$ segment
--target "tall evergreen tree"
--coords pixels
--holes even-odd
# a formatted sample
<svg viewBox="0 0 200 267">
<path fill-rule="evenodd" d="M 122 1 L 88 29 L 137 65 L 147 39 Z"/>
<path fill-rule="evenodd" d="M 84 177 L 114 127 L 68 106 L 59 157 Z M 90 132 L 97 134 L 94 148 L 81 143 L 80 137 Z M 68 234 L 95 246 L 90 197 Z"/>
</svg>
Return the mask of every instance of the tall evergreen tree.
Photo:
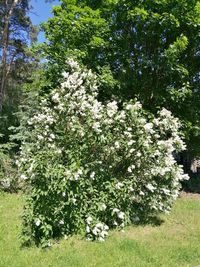
<svg viewBox="0 0 200 267">
<path fill-rule="evenodd" d="M 17 83 L 23 81 L 22 72 L 23 74 L 24 63 L 28 63 L 30 56 L 28 53 L 28 45 L 30 44 L 31 38 L 35 38 L 35 30 L 32 24 L 28 13 L 30 9 L 30 5 L 29 0 L 2 0 L 0 3 L 0 15 L 1 19 L 0 26 L 0 47 L 1 51 L 0 56 L 1 63 L 0 68 L 1 81 L 0 82 L 0 110 L 2 110 L 3 105 L 5 101 L 8 89 L 10 84 Z"/>
<path fill-rule="evenodd" d="M 6 1 L 0 1 L 0 15 L 1 19 L 0 26 L 0 133 L 2 136 L 0 143 L 7 143 L 9 140 L 9 135 L 13 133 L 10 130 L 10 126 L 17 126 L 19 122 L 16 113 L 23 98 L 22 88 L 24 83 L 31 82 L 30 78 L 33 71 L 39 65 L 33 52 L 31 52 L 30 46 L 31 42 L 36 41 L 37 37 L 37 28 L 32 25 L 29 15 L 29 12 L 31 8 L 29 0 L 8 0 Z"/>
</svg>

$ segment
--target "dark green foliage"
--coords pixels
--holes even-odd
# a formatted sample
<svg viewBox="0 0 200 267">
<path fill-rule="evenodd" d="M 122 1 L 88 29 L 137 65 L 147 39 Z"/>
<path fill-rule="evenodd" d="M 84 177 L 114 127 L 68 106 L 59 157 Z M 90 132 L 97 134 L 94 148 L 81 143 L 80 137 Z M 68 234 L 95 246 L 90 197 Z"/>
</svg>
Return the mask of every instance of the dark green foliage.
<svg viewBox="0 0 200 267">
<path fill-rule="evenodd" d="M 183 187 L 186 192 L 200 193 L 200 174 L 198 173 L 191 175 L 191 177 L 188 181 L 184 181 L 183 183 Z"/>
<path fill-rule="evenodd" d="M 12 151 L 14 147 L 14 144 L 11 143 L 3 144 L 0 143 L 0 189 L 1 189 L 9 191 L 15 191 L 19 188 L 17 173 L 16 169 L 14 166 L 14 162 L 13 155 Z M 0 135 L 0 138 L 2 138 L 2 135 Z"/>
</svg>

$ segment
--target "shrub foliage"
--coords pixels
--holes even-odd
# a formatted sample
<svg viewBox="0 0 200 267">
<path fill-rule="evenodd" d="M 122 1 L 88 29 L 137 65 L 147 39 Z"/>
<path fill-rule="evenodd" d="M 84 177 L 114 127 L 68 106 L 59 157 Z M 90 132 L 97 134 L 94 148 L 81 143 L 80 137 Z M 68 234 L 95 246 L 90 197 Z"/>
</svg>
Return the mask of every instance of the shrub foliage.
<svg viewBox="0 0 200 267">
<path fill-rule="evenodd" d="M 14 144 L 12 143 L 2 144 L 0 141 L 0 190 L 3 190 L 11 192 L 17 191 L 20 187 L 20 186 L 16 169 L 14 155 L 13 157 L 12 149 L 14 148 Z M 0 140 L 2 136 L 3 137 L 4 136 L 0 134 Z"/>
<path fill-rule="evenodd" d="M 167 109 L 162 109 L 156 117 L 151 116 L 143 110 L 141 103 L 134 101 L 127 102 L 123 104 L 112 101 L 103 103 L 98 100 L 98 88 L 95 75 L 90 71 L 81 69 L 77 63 L 69 59 L 70 72 L 64 72 L 59 87 L 52 91 L 42 99 L 37 109 L 27 122 L 28 131 L 24 137 L 19 163 L 19 167 L 21 174 L 21 179 L 26 180 L 30 190 L 24 212 L 24 226 L 23 230 L 25 241 L 33 241 L 37 244 L 48 245 L 51 238 L 80 233 L 92 240 L 104 240 L 110 228 L 122 228 L 126 225 L 158 212 L 168 212 L 177 196 L 180 188 L 180 181 L 188 177 L 183 174 L 182 167 L 177 165 L 173 155 L 175 151 L 183 150 L 185 146 L 179 134 L 179 122 Z"/>
</svg>

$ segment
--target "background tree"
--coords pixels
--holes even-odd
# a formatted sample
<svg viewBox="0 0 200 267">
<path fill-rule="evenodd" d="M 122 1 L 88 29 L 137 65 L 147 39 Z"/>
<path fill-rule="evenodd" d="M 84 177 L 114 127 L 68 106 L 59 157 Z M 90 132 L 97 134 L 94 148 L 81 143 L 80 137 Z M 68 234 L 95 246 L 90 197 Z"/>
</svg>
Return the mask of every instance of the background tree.
<svg viewBox="0 0 200 267">
<path fill-rule="evenodd" d="M 54 8 L 54 16 L 44 26 L 47 39 L 44 49 L 49 60 L 55 65 L 61 66 L 65 64 L 65 60 L 68 55 L 74 55 L 81 62 L 98 73 L 101 84 L 101 92 L 100 96 L 102 99 L 119 98 L 123 101 L 136 97 L 142 102 L 145 108 L 155 113 L 157 109 L 163 106 L 170 110 L 182 120 L 190 153 L 196 154 L 200 153 L 199 147 L 200 143 L 200 89 L 199 85 L 200 55 L 200 5 L 198 0 L 174 0 L 138 1 L 127 0 L 93 1 L 63 0 L 61 6 Z"/>
<path fill-rule="evenodd" d="M 17 109 L 19 103 L 22 96 L 21 88 L 23 83 L 29 81 L 31 74 L 31 72 L 35 66 L 35 57 L 29 48 L 31 42 L 36 41 L 37 29 L 32 24 L 29 16 L 30 6 L 29 0 L 6 0 L 0 2 L 0 14 L 1 18 L 0 29 L 1 33 L 0 44 L 1 51 L 0 58 L 1 62 L 0 67 L 0 74 L 1 78 L 0 87 L 0 103 L 1 121 L 0 125 L 1 131 L 7 140 L 8 130 L 9 126 L 15 124 L 16 117 L 12 115 Z"/>
<path fill-rule="evenodd" d="M 33 26 L 29 15 L 32 10 L 31 1 L 29 0 L 5 0 L 0 2 L 0 50 L 0 132 L 0 189 L 10 190 L 10 191 L 19 189 L 22 185 L 19 183 L 15 161 L 16 153 L 18 150 L 22 134 L 23 123 L 27 118 L 26 111 L 28 108 L 30 114 L 32 109 L 34 109 L 34 105 L 37 100 L 37 91 L 40 87 L 43 81 L 41 72 L 43 68 L 43 64 L 39 64 L 40 58 L 37 49 L 33 49 L 32 45 L 37 39 L 38 27 Z"/>
<path fill-rule="evenodd" d="M 7 85 L 8 78 L 14 68 L 17 69 L 15 63 L 21 59 L 25 60 L 26 56 L 25 51 L 27 47 L 30 36 L 30 32 L 31 32 L 33 28 L 30 19 L 27 15 L 27 13 L 29 10 L 29 1 L 25 0 L 16 0 L 10 1 L 4 0 L 6 1 L 1 1 L 0 7 L 1 17 L 1 40 L 0 45 L 2 50 L 1 59 L 1 76 L 0 105 L 0 109 L 2 109 L 3 102 L 5 97 L 6 83 Z"/>
</svg>

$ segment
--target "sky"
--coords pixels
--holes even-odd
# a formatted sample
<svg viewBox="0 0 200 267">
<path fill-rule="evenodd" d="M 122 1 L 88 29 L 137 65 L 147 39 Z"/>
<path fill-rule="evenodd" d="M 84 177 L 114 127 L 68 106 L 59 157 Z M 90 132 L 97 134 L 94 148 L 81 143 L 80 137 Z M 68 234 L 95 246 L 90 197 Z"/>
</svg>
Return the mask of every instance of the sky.
<svg viewBox="0 0 200 267">
<path fill-rule="evenodd" d="M 33 8 L 30 13 L 30 17 L 34 25 L 38 25 L 42 22 L 44 22 L 48 20 L 48 18 L 52 17 L 52 15 L 51 10 L 54 5 L 58 5 L 60 1 L 56 0 L 51 3 L 46 3 L 45 0 L 31 0 L 31 4 Z M 38 36 L 38 42 L 42 42 L 45 40 L 44 33 L 40 32 Z"/>
</svg>

